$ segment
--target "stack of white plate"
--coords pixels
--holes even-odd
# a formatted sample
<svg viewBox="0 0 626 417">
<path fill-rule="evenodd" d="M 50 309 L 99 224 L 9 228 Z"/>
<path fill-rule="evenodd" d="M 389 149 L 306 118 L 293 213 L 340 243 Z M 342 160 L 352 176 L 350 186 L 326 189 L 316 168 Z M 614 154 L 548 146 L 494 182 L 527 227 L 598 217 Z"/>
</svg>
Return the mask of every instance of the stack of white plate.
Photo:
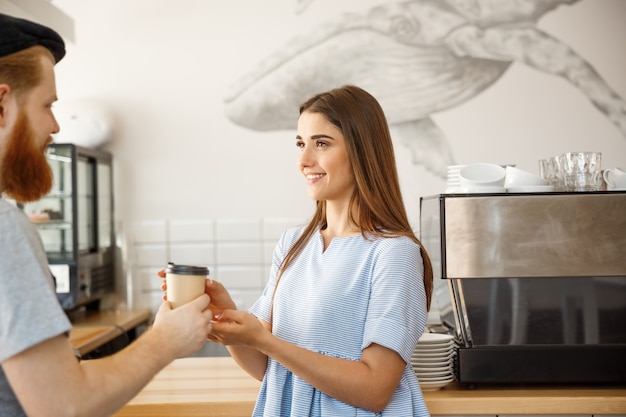
<svg viewBox="0 0 626 417">
<path fill-rule="evenodd" d="M 459 171 L 466 165 L 451 165 L 447 167 L 447 176 L 446 189 L 446 193 L 451 193 L 458 192 L 461 188 L 459 180 Z"/>
<path fill-rule="evenodd" d="M 454 337 L 448 334 L 428 333 L 424 333 L 419 340 L 412 355 L 411 363 L 419 381 L 422 391 L 434 391 L 442 388 L 454 380 L 453 371 L 453 363 L 455 352 L 454 341 Z"/>
</svg>

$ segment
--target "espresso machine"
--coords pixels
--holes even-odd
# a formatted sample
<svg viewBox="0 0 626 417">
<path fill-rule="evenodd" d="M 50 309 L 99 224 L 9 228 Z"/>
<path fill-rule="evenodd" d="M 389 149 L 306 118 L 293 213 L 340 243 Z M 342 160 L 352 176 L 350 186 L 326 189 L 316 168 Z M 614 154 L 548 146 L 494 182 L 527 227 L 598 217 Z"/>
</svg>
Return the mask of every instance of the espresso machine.
<svg viewBox="0 0 626 417">
<path fill-rule="evenodd" d="M 420 198 L 420 238 L 432 260 L 435 280 L 434 303 L 442 323 L 456 335 L 458 347 L 454 368 L 456 380 L 471 387 L 479 384 L 626 384 L 626 191 L 600 192 L 507 193 L 497 194 L 442 194 Z"/>
</svg>

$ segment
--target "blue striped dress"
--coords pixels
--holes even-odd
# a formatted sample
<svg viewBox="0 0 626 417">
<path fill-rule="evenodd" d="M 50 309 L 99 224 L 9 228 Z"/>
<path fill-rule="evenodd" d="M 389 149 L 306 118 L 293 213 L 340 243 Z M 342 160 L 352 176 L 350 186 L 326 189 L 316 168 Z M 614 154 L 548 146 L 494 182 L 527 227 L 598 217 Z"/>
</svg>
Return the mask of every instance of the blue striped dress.
<svg viewBox="0 0 626 417">
<path fill-rule="evenodd" d="M 399 384 L 388 405 L 381 414 L 349 405 L 320 392 L 270 357 L 253 415 L 266 417 L 341 416 L 391 416 L 396 417 L 429 416 L 416 376 L 410 364 L 412 352 L 425 327 L 427 317 L 425 291 L 423 285 L 423 266 L 419 246 L 407 237 L 366 239 L 361 235 L 333 239 L 324 252 L 322 235 L 318 231 L 310 240 L 303 251 L 282 277 L 274 300 L 273 331 L 276 336 L 291 343 L 322 354 L 356 361 L 360 359 L 363 350 L 373 342 L 398 352 L 407 364 Z M 272 296 L 275 288 L 278 266 L 304 229 L 300 227 L 286 230 L 274 250 L 270 279 L 261 296 L 250 309 L 251 314 L 269 322 Z"/>
</svg>

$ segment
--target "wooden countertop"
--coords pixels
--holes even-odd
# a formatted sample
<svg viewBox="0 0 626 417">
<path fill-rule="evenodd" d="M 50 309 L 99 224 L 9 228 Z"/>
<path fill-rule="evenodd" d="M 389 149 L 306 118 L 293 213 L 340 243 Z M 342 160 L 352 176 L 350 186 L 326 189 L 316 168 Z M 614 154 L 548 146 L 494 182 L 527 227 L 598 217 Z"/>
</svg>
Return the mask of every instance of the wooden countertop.
<svg viewBox="0 0 626 417">
<path fill-rule="evenodd" d="M 141 309 L 139 310 L 115 310 L 93 311 L 86 311 L 73 314 L 70 318 L 74 325 L 109 325 L 120 326 L 127 331 L 143 323 L 147 323 L 151 318 L 152 314 L 149 309 Z"/>
<path fill-rule="evenodd" d="M 88 353 L 114 339 L 122 333 L 119 328 L 112 325 L 81 325 L 73 327 L 70 332 L 70 342 L 72 345 L 77 356 L 82 356 Z"/>
<path fill-rule="evenodd" d="M 429 409 L 432 415 L 459 414 L 471 415 L 480 414 L 488 414 L 493 415 L 508 414 L 626 414 L 626 387 L 607 388 L 603 387 L 580 387 L 536 388 L 532 387 L 518 388 L 497 387 L 479 388 L 471 390 L 457 384 L 452 384 L 441 390 L 423 393 Z"/>
<path fill-rule="evenodd" d="M 230 357 L 202 357 L 176 360 L 155 377 L 130 403 L 117 413 L 115 417 L 163 416 L 190 417 L 238 417 L 250 416 L 255 403 L 260 383 L 242 371 Z M 442 390 L 423 393 L 430 412 L 434 415 L 561 414 L 626 414 L 626 387 L 612 388 L 599 387 L 573 388 L 480 388 L 469 390 L 453 383 Z"/>
<path fill-rule="evenodd" d="M 150 319 L 152 314 L 150 310 L 117 310 L 115 311 L 103 311 L 83 312 L 70 317 L 73 325 L 70 335 L 70 341 L 74 349 L 78 356 L 82 356 L 105 344 L 126 332 L 142 324 L 147 324 Z"/>
<path fill-rule="evenodd" d="M 248 375 L 229 357 L 179 358 L 162 371 L 126 406 L 113 416 L 117 417 L 130 416 L 197 416 L 209 417 L 250 416 L 252 412 L 261 383 Z"/>
</svg>

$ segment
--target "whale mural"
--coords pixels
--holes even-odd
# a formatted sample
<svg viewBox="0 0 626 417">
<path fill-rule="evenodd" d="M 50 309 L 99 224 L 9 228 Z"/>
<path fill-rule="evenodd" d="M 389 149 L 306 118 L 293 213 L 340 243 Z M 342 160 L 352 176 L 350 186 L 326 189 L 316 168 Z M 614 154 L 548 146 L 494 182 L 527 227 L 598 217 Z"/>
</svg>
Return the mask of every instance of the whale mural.
<svg viewBox="0 0 626 417">
<path fill-rule="evenodd" d="M 626 136 L 626 103 L 604 80 L 591 64 L 560 40 L 537 28 L 536 23 L 545 14 L 564 4 L 569 6 L 579 0 L 414 0 L 380 5 L 358 13 L 344 13 L 329 21 L 323 21 L 306 36 L 294 38 L 277 52 L 266 59 L 253 71 L 234 83 L 225 97 L 225 113 L 230 120 L 240 126 L 259 131 L 294 129 L 300 103 L 315 93 L 347 84 L 355 84 L 369 91 L 379 100 L 387 116 L 395 139 L 410 150 L 413 163 L 424 167 L 436 175 L 445 178 L 447 166 L 455 163 L 445 135 L 431 119 L 432 114 L 457 106 L 473 98 L 496 82 L 513 63 L 520 63 L 564 79 L 577 88 Z M 299 0 L 298 9 L 303 12 L 312 0 Z"/>
</svg>

